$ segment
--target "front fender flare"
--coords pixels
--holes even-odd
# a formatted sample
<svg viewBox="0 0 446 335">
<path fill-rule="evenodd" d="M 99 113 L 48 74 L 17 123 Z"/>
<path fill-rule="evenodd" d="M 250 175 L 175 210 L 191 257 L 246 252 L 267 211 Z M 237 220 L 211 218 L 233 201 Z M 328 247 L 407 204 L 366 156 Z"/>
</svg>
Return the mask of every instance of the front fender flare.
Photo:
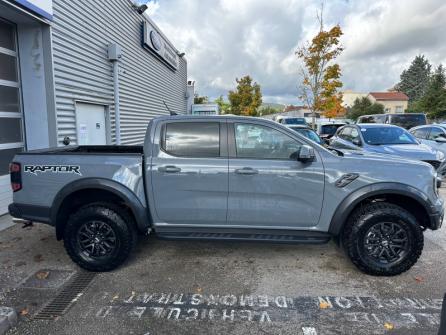
<svg viewBox="0 0 446 335">
<path fill-rule="evenodd" d="M 150 225 L 149 209 L 145 207 L 134 193 L 130 189 L 115 181 L 107 179 L 97 178 L 84 178 L 86 179 L 77 180 L 66 185 L 58 192 L 53 201 L 50 212 L 50 223 L 56 227 L 56 235 L 59 240 L 63 234 L 63 222 L 57 222 L 60 208 L 64 200 L 70 195 L 77 191 L 88 189 L 93 189 L 107 191 L 121 198 L 130 209 L 135 217 L 137 227 L 139 231 L 146 232 Z"/>
<path fill-rule="evenodd" d="M 349 194 L 337 207 L 330 223 L 329 229 L 329 233 L 337 237 L 341 232 L 344 225 L 354 208 L 363 200 L 370 197 L 375 196 L 390 194 L 400 195 L 409 197 L 415 200 L 423 206 L 428 214 L 432 214 L 432 205 L 427 196 L 419 190 L 411 186 L 404 184 L 393 182 L 389 182 L 385 183 L 378 183 L 365 186 Z"/>
</svg>

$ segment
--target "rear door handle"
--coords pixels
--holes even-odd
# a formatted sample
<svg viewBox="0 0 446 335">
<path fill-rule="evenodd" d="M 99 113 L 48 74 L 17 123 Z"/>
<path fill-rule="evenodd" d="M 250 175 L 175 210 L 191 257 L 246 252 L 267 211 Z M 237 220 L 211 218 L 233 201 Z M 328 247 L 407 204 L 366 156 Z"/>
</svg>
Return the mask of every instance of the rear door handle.
<svg viewBox="0 0 446 335">
<path fill-rule="evenodd" d="M 158 168 L 158 171 L 168 173 L 176 173 L 181 172 L 181 168 L 171 165 L 167 165 L 169 166 L 163 166 Z"/>
<path fill-rule="evenodd" d="M 248 167 L 243 167 L 245 168 L 235 169 L 235 173 L 243 175 L 252 175 L 257 174 L 260 172 L 256 169 L 255 169 Z"/>
</svg>

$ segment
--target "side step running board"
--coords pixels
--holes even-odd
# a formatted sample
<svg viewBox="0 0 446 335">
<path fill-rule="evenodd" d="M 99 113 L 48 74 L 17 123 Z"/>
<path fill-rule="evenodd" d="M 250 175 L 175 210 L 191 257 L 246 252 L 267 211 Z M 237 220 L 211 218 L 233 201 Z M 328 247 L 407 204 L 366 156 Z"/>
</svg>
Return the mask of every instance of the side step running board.
<svg viewBox="0 0 446 335">
<path fill-rule="evenodd" d="M 231 241 L 257 241 L 262 242 L 285 243 L 289 243 L 291 244 L 296 243 L 319 244 L 330 242 L 331 235 L 325 233 L 313 232 L 305 232 L 307 231 L 298 233 L 293 232 L 293 235 L 279 234 L 259 234 L 231 233 L 216 233 L 194 232 L 187 233 L 185 232 L 167 232 L 157 233 L 158 238 L 173 240 L 208 240 Z"/>
</svg>

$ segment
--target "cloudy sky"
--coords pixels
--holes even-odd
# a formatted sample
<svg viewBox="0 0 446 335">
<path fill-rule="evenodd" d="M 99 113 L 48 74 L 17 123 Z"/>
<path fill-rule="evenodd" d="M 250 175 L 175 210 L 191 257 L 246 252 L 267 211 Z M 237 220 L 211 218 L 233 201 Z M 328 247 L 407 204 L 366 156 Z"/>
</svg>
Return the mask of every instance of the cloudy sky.
<svg viewBox="0 0 446 335">
<path fill-rule="evenodd" d="M 298 73 L 299 62 L 294 53 L 297 47 L 317 33 L 316 12 L 320 5 L 319 1 L 303 0 L 158 0 L 147 12 L 178 49 L 185 52 L 188 63 L 188 77 L 196 81 L 198 93 L 214 98 L 221 94 L 226 95 L 228 90 L 235 87 L 235 78 L 250 74 L 261 86 L 265 102 L 297 103 L 299 79 Z M 409 65 L 411 60 L 419 53 L 424 53 L 435 67 L 440 63 L 446 64 L 446 0 L 325 0 L 324 21 L 327 28 L 339 23 L 344 33 L 342 40 L 345 50 L 339 59 L 343 75 L 344 88 L 364 92 L 386 90 L 398 82 L 401 71 Z"/>
</svg>

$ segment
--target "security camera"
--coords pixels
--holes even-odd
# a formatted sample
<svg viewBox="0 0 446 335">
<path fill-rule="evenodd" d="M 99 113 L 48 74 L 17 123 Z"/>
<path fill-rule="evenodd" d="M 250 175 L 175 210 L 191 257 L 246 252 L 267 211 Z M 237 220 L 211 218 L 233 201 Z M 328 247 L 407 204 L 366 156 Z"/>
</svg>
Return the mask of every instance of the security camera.
<svg viewBox="0 0 446 335">
<path fill-rule="evenodd" d="M 142 1 L 134 0 L 132 0 L 132 5 L 136 10 L 139 14 L 143 14 L 147 9 L 149 7 L 145 4 L 141 4 Z"/>
<path fill-rule="evenodd" d="M 181 58 L 185 56 L 185 53 L 183 52 L 181 53 L 180 53 L 177 55 Z"/>
<path fill-rule="evenodd" d="M 143 5 L 142 5 L 138 7 L 137 6 L 137 11 L 139 14 L 143 14 L 147 9 L 149 7 L 145 4 Z"/>
</svg>

